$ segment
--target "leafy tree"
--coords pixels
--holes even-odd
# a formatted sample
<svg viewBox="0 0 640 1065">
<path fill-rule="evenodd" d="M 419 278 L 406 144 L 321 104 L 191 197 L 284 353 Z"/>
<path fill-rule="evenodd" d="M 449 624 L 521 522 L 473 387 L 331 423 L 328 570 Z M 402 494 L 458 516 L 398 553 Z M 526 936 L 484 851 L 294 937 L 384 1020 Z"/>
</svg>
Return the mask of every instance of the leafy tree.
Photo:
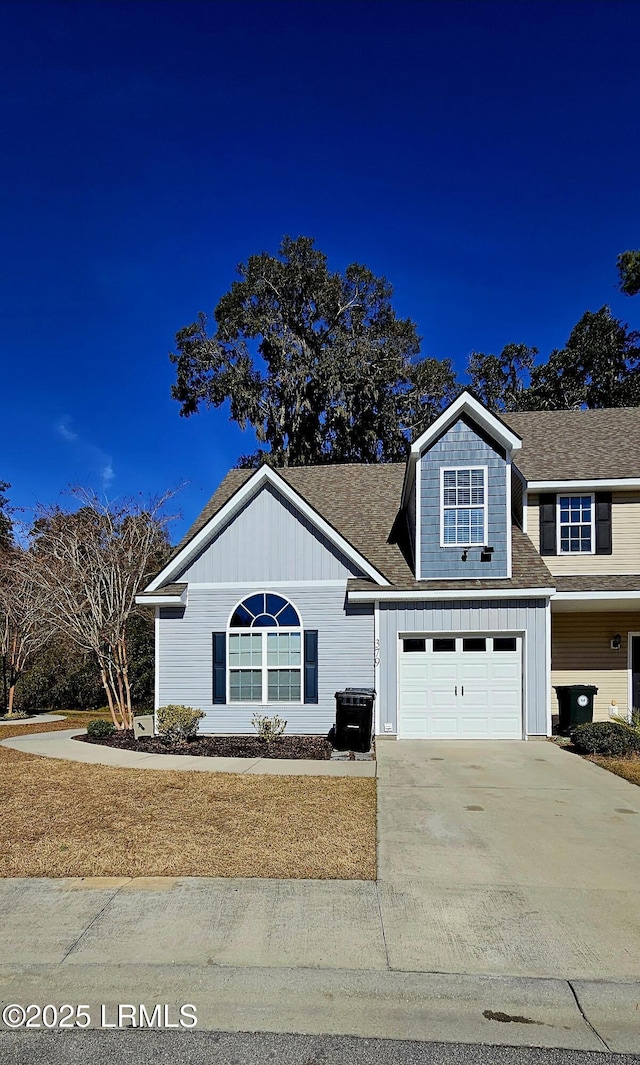
<svg viewBox="0 0 640 1065">
<path fill-rule="evenodd" d="M 105 691 L 95 655 L 81 650 L 65 636 L 58 634 L 32 659 L 19 681 L 16 690 L 16 701 L 20 708 L 27 711 L 42 710 L 94 710 L 105 706 Z M 153 707 L 154 691 L 154 647 L 155 639 L 153 613 L 149 608 L 140 608 L 140 614 L 132 614 L 127 624 L 127 646 L 132 706 Z"/>
<path fill-rule="evenodd" d="M 637 295 L 640 291 L 640 250 L 627 251 L 619 255 L 617 259 L 617 266 L 619 278 L 619 282 L 618 286 L 621 292 L 630 296 Z"/>
<path fill-rule="evenodd" d="M 64 635 L 57 633 L 50 641 L 33 659 L 19 681 L 16 690 L 16 702 L 21 709 L 29 712 L 43 710 L 93 710 L 105 706 L 105 693 L 95 656 L 81 650 Z"/>
<path fill-rule="evenodd" d="M 468 363 L 467 372 L 471 380 L 471 388 L 482 402 L 495 412 L 519 410 L 527 387 L 526 378 L 531 373 L 538 350 L 522 344 L 511 343 L 505 346 L 499 355 L 472 352 Z"/>
<path fill-rule="evenodd" d="M 213 332 L 209 333 L 206 315 L 176 334 L 177 352 L 170 355 L 178 373 L 171 395 L 181 403 L 181 415 L 190 416 L 203 406 L 216 408 L 229 401 L 231 418 L 244 430 L 250 424 L 263 448 L 241 459 L 242 465 L 301 465 L 326 462 L 389 461 L 404 458 L 407 448 L 406 429 L 421 430 L 443 406 L 456 386 L 450 362 L 416 361 L 420 344 L 413 321 L 397 317 L 391 305 L 392 285 L 360 264 L 349 265 L 343 274 L 328 271 L 326 256 L 315 248 L 312 238 L 284 238 L 276 256 L 262 252 L 237 267 L 239 277 L 215 307 Z M 417 401 L 420 396 L 429 398 L 422 411 Z"/>
<path fill-rule="evenodd" d="M 640 350 L 638 346 L 640 334 L 629 330 L 628 326 L 613 317 L 609 308 L 604 306 L 597 312 L 587 311 L 573 329 L 564 349 L 552 351 L 547 363 L 532 368 L 530 386 L 523 398 L 523 405 L 528 409 L 571 409 L 583 407 L 594 408 L 631 406 L 640 404 Z"/>
</svg>

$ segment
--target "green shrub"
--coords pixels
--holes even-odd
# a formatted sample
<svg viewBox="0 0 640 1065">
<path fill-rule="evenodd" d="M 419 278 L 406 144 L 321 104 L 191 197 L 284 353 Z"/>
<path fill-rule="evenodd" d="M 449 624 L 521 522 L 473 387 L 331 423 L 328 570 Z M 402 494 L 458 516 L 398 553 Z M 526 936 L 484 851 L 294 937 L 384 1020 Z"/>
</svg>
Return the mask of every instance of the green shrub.
<svg viewBox="0 0 640 1065">
<path fill-rule="evenodd" d="M 26 719 L 30 716 L 26 710 L 16 709 L 10 714 L 2 715 L 4 720 L 9 721 Z"/>
<path fill-rule="evenodd" d="M 580 753 L 610 756 L 627 756 L 640 752 L 640 734 L 630 726 L 616 721 L 601 721 L 580 724 L 571 730 L 570 735 L 573 744 Z"/>
<path fill-rule="evenodd" d="M 204 716 L 203 712 L 187 706 L 170 704 L 159 708 L 157 712 L 157 733 L 168 742 L 180 742 L 189 740 L 197 735 L 199 723 Z"/>
<path fill-rule="evenodd" d="M 267 715 L 262 715 L 255 713 L 252 718 L 252 724 L 258 733 L 259 738 L 269 743 L 280 737 L 284 732 L 287 725 L 287 721 L 280 718 L 276 715 L 272 718 Z"/>
<path fill-rule="evenodd" d="M 115 730 L 114 724 L 110 721 L 102 719 L 90 721 L 87 727 L 87 735 L 94 739 L 103 739 L 112 735 Z"/>
</svg>

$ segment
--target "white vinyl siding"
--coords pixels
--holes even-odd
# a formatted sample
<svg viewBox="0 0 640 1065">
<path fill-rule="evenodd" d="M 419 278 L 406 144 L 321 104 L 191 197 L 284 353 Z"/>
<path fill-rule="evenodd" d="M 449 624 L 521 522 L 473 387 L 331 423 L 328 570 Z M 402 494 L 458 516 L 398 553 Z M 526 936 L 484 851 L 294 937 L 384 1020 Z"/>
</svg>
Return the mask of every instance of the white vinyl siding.
<svg viewBox="0 0 640 1065">
<path fill-rule="evenodd" d="M 374 687 L 374 627 L 373 604 L 345 605 L 346 585 L 318 585 L 311 583 L 288 589 L 282 587 L 277 590 L 296 605 L 303 627 L 318 632 L 318 703 L 280 702 L 213 703 L 213 664 L 212 633 L 225 631 L 230 616 L 238 602 L 255 592 L 255 588 L 239 585 L 231 587 L 190 587 L 188 606 L 178 610 L 161 608 L 158 622 L 158 705 L 181 703 L 203 710 L 206 714 L 199 729 L 203 733 L 256 734 L 251 721 L 254 713 L 277 714 L 287 720 L 287 734 L 326 734 L 335 720 L 335 692 L 350 686 Z"/>
</svg>

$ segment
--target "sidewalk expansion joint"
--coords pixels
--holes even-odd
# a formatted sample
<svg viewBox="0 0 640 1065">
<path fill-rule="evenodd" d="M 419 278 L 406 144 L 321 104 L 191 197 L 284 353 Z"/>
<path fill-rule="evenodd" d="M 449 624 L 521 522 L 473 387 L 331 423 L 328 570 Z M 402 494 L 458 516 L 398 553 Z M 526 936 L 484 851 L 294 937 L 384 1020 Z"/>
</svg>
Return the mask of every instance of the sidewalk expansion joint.
<svg viewBox="0 0 640 1065">
<path fill-rule="evenodd" d="M 610 1048 L 606 1042 L 599 1033 L 586 1015 L 582 1007 L 577 993 L 570 979 L 566 981 L 571 991 L 575 1000 L 577 1008 L 586 1024 L 607 1051 L 611 1052 Z"/>
<path fill-rule="evenodd" d="M 102 908 L 98 911 L 65 953 L 58 965 L 63 965 L 67 959 L 74 951 L 84 937 L 111 904 L 115 898 L 123 888 L 129 885 L 136 877 L 129 877 L 124 884 L 119 885 L 107 900 Z"/>
<path fill-rule="evenodd" d="M 390 964 L 389 953 L 384 924 L 379 890 L 379 882 L 377 879 L 374 883 L 379 916 L 381 933 L 385 954 L 387 970 L 392 972 Z"/>
</svg>

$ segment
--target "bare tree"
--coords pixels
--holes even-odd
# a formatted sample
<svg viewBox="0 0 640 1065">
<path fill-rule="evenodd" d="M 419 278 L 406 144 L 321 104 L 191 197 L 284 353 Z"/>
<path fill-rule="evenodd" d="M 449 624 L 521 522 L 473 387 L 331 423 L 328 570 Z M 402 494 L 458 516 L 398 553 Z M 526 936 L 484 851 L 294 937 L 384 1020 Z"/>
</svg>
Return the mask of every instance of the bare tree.
<svg viewBox="0 0 640 1065">
<path fill-rule="evenodd" d="M 164 513 L 164 507 L 175 492 L 169 492 L 145 504 L 134 498 L 105 504 L 92 492 L 80 488 L 72 493 L 82 506 L 73 513 L 56 507 L 40 507 L 33 527 L 31 548 L 23 554 L 25 572 L 39 581 L 46 595 L 48 621 L 81 649 L 95 654 L 114 725 L 119 729 L 132 728 L 133 720 L 126 637 L 127 620 L 135 612 L 135 595 L 168 556 L 169 548 L 166 527 L 171 518 Z"/>
<path fill-rule="evenodd" d="M 0 654 L 2 661 L 7 715 L 13 714 L 16 684 L 25 669 L 30 658 L 48 642 L 54 632 L 47 610 L 46 591 L 29 566 L 24 565 L 24 553 L 21 548 L 15 547 L 2 553 L 0 557 Z"/>
</svg>

